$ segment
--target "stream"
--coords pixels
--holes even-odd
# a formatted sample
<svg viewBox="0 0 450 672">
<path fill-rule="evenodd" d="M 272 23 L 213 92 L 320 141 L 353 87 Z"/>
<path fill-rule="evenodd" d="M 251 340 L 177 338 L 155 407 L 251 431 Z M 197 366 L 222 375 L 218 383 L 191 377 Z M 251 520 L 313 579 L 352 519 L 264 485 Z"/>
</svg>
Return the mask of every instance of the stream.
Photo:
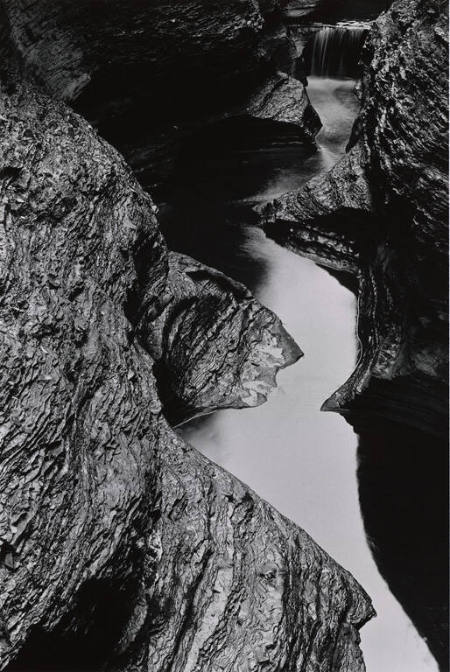
<svg viewBox="0 0 450 672">
<path fill-rule="evenodd" d="M 438 668 L 430 653 L 378 571 L 367 543 L 360 512 L 356 473 L 357 436 L 343 418 L 336 414 L 320 412 L 321 403 L 347 379 L 355 364 L 357 343 L 355 334 L 356 302 L 354 295 L 325 270 L 267 239 L 262 231 L 249 225 L 235 206 L 250 201 L 266 201 L 301 185 L 315 175 L 328 169 L 343 155 L 358 108 L 354 79 L 317 76 L 309 77 L 308 94 L 323 123 L 314 154 L 297 146 L 268 146 L 255 149 L 236 142 L 220 147 L 211 145 L 192 156 L 186 184 L 178 183 L 176 197 L 161 209 L 164 232 L 172 249 L 182 251 L 224 272 L 247 285 L 260 302 L 275 312 L 305 353 L 304 358 L 278 375 L 278 386 L 265 405 L 253 409 L 220 411 L 182 426 L 178 430 L 188 442 L 253 488 L 256 492 L 304 529 L 334 558 L 356 577 L 372 598 L 378 615 L 361 630 L 362 646 L 368 672 L 435 672 Z"/>
</svg>

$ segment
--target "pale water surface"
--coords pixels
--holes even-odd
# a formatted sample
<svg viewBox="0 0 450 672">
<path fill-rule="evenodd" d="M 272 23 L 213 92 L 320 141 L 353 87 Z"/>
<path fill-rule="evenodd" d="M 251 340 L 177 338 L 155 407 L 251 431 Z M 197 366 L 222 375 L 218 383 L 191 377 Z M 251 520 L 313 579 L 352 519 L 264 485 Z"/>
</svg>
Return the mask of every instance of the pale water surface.
<svg viewBox="0 0 450 672">
<path fill-rule="evenodd" d="M 348 424 L 338 415 L 319 411 L 321 404 L 349 375 L 355 363 L 355 300 L 353 294 L 340 285 L 333 277 L 310 261 L 293 254 L 265 238 L 259 230 L 248 231 L 246 250 L 251 256 L 264 257 L 267 266 L 265 283 L 257 290 L 257 298 L 280 317 L 288 330 L 305 352 L 305 356 L 293 366 L 279 373 L 279 385 L 266 404 L 254 409 L 220 411 L 205 419 L 182 428 L 183 436 L 202 452 L 247 483 L 261 496 L 302 527 L 333 557 L 357 578 L 372 598 L 378 617 L 364 626 L 361 632 L 363 650 L 368 672 L 433 672 L 438 669 L 433 658 L 377 570 L 366 541 L 359 509 L 356 474 L 356 454 L 357 438 Z"/>
</svg>

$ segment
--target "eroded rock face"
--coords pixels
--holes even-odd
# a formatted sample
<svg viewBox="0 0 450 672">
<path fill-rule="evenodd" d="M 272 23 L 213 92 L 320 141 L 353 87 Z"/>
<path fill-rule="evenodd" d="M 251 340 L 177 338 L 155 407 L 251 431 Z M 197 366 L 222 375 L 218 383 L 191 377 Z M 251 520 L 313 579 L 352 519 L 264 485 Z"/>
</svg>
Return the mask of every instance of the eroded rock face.
<svg viewBox="0 0 450 672">
<path fill-rule="evenodd" d="M 244 80 L 268 64 L 283 62 L 275 46 L 288 50 L 285 32 L 277 14 L 284 3 L 278 0 L 266 1 L 233 0 L 225 3 L 208 3 L 201 0 L 191 0 L 181 5 L 163 1 L 148 3 L 100 0 L 94 7 L 87 1 L 74 4 L 66 0 L 55 3 L 48 0 L 11 2 L 7 0 L 2 3 L 6 10 L 14 43 L 22 59 L 25 73 L 45 83 L 51 93 L 66 100 L 78 99 L 90 87 L 98 105 L 112 106 L 115 100 L 122 104 L 125 91 L 130 93 L 143 84 L 145 75 L 149 77 L 148 85 L 166 87 L 165 81 L 168 77 L 174 85 L 173 93 L 176 101 L 190 87 L 210 86 L 209 96 L 226 81 Z M 157 108 L 170 103 L 155 99 Z"/>
<path fill-rule="evenodd" d="M 149 3 L 120 0 L 95 2 L 95 7 L 87 0 L 75 4 L 69 0 L 38 0 L 2 0 L 7 18 L 13 45 L 25 77 L 44 86 L 54 95 L 68 101 L 97 127 L 103 136 L 122 152 L 144 186 L 151 190 L 170 175 L 177 154 L 184 139 L 203 126 L 230 116 L 250 115 L 296 126 L 301 136 L 311 141 L 320 127 L 302 84 L 279 73 L 293 74 L 296 53 L 283 22 L 284 0 L 261 1 L 235 0 L 223 3 L 192 0 L 181 4 L 161 1 Z"/>
<path fill-rule="evenodd" d="M 328 172 L 320 174 L 312 179 L 298 192 L 290 192 L 274 202 L 259 208 L 267 234 L 282 245 L 307 256 L 336 270 L 357 275 L 359 268 L 359 250 L 357 242 L 367 233 L 368 223 L 373 219 L 372 196 L 364 167 L 363 148 L 359 146 L 341 160 Z"/>
<path fill-rule="evenodd" d="M 152 201 L 135 180 L 120 156 L 76 114 L 26 84 L 10 84 L 0 89 L 0 164 L 2 279 L 1 315 L 0 590 L 0 670 L 127 670 L 266 670 L 300 666 L 306 670 L 363 670 L 358 629 L 374 613 L 362 588 L 306 535 L 243 485 L 181 441 L 163 415 L 158 388 L 158 364 L 162 363 L 176 397 L 190 413 L 204 410 L 203 392 L 220 405 L 260 403 L 273 383 L 275 370 L 301 354 L 274 315 L 257 304 L 241 286 L 191 260 L 169 253 L 158 229 Z M 203 373 L 205 360 L 221 374 L 216 393 Z M 220 317 L 230 316 L 225 329 L 220 327 Z M 223 358 L 234 351 L 229 367 Z"/>
<path fill-rule="evenodd" d="M 439 2 L 424 3 L 402 0 L 376 22 L 365 47 L 365 71 L 362 90 L 362 108 L 354 128 L 350 151 L 331 171 L 314 179 L 298 192 L 281 197 L 266 213 L 267 232 L 280 242 L 338 268 L 352 272 L 361 268 L 360 331 L 363 358 L 356 376 L 328 402 L 327 407 L 347 412 L 381 380 L 391 384 L 394 397 L 397 384 L 416 386 L 419 395 L 405 396 L 404 409 L 399 398 L 393 419 L 414 423 L 431 432 L 445 431 L 446 332 L 447 316 L 446 289 L 447 237 L 446 88 L 442 68 L 447 48 L 445 7 Z M 390 414 L 388 393 L 380 413 Z"/>
</svg>

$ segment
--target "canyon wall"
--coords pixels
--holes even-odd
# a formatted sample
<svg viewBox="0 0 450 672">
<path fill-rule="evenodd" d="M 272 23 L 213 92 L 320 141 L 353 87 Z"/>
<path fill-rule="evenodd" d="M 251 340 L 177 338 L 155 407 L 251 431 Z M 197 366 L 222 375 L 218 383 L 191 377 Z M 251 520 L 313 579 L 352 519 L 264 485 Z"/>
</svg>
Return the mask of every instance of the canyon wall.
<svg viewBox="0 0 450 672">
<path fill-rule="evenodd" d="M 0 400 L 0 670 L 16 670 L 214 671 L 299 669 L 355 672 L 364 669 L 357 630 L 375 613 L 364 590 L 299 528 L 284 518 L 247 487 L 182 442 L 171 424 L 218 407 L 262 404 L 275 381 L 276 371 L 302 355 L 275 315 L 257 303 L 242 285 L 188 258 L 169 251 L 159 231 L 155 205 L 116 150 L 60 99 L 77 97 L 88 78 L 100 88 L 109 77 L 83 77 L 76 22 L 86 25 L 95 18 L 81 4 L 5 1 L 1 15 L 2 63 L 0 98 L 0 245 L 2 266 Z M 129 25 L 142 15 L 126 3 L 107 4 L 122 10 L 104 23 L 107 44 L 112 26 L 119 42 L 127 35 L 143 45 L 148 22 Z M 257 22 L 241 29 L 254 36 L 262 11 L 273 11 L 276 3 L 233 3 L 224 12 L 245 8 L 244 16 Z M 191 35 L 201 52 L 207 51 L 210 17 L 205 11 L 206 3 L 190 3 L 201 9 L 205 34 Z M 60 41 L 61 19 L 68 16 L 74 23 L 73 32 L 65 27 Z M 161 3 L 161 16 L 173 19 L 168 3 Z M 104 56 L 107 64 L 116 52 L 116 42 Z M 90 46 L 92 34 L 82 35 Z M 163 47 L 156 45 L 154 59 Z"/>
<path fill-rule="evenodd" d="M 361 361 L 352 378 L 327 403 L 326 408 L 343 412 L 356 411 L 366 398 L 372 414 L 377 406 L 381 416 L 391 416 L 434 433 L 445 433 L 446 335 L 447 313 L 446 291 L 447 249 L 447 166 L 446 159 L 447 105 L 445 73 L 443 69 L 447 51 L 446 12 L 442 2 L 421 3 L 404 0 L 397 3 L 375 23 L 364 49 L 365 67 L 361 91 L 362 107 L 354 128 L 348 154 L 329 172 L 314 178 L 300 190 L 283 196 L 266 210 L 266 231 L 279 242 L 340 270 L 360 274 L 360 317 Z M 383 394 L 378 398 L 377 389 L 382 382 Z M 402 394 L 402 385 L 408 386 L 408 393 Z"/>
</svg>

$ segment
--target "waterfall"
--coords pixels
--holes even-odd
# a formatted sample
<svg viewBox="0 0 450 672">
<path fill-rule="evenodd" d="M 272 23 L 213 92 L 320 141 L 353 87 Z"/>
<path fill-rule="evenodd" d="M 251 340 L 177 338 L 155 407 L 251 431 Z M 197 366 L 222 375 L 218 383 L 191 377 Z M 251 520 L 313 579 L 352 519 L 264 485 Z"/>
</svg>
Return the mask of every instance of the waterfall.
<svg viewBox="0 0 450 672">
<path fill-rule="evenodd" d="M 361 50 L 368 31 L 368 24 L 339 24 L 335 26 L 324 26 L 317 31 L 305 47 L 304 55 L 307 69 L 311 75 L 332 78 L 358 78 L 360 74 L 359 65 Z"/>
</svg>

